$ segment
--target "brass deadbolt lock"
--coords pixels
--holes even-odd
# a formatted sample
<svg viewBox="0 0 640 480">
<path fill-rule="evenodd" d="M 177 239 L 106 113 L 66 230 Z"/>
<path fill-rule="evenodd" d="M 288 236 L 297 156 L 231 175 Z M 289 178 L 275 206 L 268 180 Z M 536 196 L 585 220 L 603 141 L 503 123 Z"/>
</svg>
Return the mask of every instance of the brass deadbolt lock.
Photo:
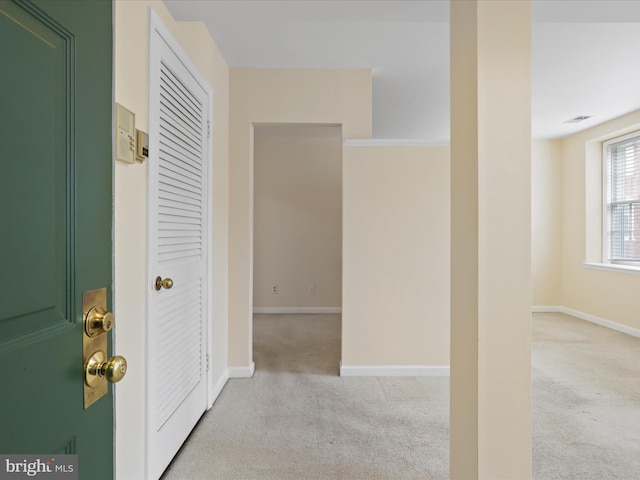
<svg viewBox="0 0 640 480">
<path fill-rule="evenodd" d="M 98 335 L 109 331 L 113 328 L 114 322 L 114 318 L 113 314 L 98 306 L 94 306 L 87 312 L 84 324 L 86 332 L 89 337 L 94 337 Z"/>
<path fill-rule="evenodd" d="M 119 382 L 125 376 L 127 369 L 127 363 L 125 358 L 121 356 L 115 356 L 106 361 L 104 352 L 98 351 L 93 354 L 87 362 L 85 369 L 85 382 L 90 387 L 96 386 L 103 378 L 112 383 Z"/>
<path fill-rule="evenodd" d="M 83 329 L 82 340 L 83 366 L 77 370 L 82 373 L 84 408 L 88 408 L 109 392 L 109 382 L 114 383 L 120 381 L 124 376 L 127 370 L 127 362 L 122 356 L 107 357 L 108 349 L 109 332 L 114 328 L 115 319 L 113 314 L 107 310 L 107 287 L 83 292 L 82 310 L 83 314 Z"/>
</svg>

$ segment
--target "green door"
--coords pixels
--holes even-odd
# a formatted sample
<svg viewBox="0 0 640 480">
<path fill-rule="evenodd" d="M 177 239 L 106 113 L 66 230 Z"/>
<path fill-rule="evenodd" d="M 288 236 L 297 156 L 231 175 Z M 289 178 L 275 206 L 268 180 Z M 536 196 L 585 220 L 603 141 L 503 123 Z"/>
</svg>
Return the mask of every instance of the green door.
<svg viewBox="0 0 640 480">
<path fill-rule="evenodd" d="M 109 308 L 111 304 L 112 243 L 112 6 L 111 1 L 0 0 L 0 391 L 0 454 L 78 454 L 80 480 L 113 479 L 113 401 L 111 392 L 84 411 L 83 404 L 82 292 L 107 287 Z"/>
</svg>

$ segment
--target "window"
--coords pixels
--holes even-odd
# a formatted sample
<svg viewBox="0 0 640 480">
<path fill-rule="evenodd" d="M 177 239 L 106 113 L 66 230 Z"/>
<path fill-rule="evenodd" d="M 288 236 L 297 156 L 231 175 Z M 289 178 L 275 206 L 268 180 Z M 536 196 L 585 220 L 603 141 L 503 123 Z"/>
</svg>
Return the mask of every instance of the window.
<svg viewBox="0 0 640 480">
<path fill-rule="evenodd" d="M 608 141 L 603 144 L 604 199 L 603 212 L 603 257 L 604 263 L 640 266 L 640 131 Z"/>
</svg>

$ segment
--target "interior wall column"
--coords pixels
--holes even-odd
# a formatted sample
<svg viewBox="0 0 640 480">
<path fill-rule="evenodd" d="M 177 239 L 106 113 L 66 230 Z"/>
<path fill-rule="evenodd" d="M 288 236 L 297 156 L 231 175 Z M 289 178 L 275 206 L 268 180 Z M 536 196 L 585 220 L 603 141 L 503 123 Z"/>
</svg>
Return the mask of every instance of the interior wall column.
<svg viewBox="0 0 640 480">
<path fill-rule="evenodd" d="M 492 0 L 451 0 L 451 7 L 451 313 L 451 418 L 450 471 L 452 479 L 526 479 L 532 477 L 531 430 L 531 169 L 531 5 L 529 0 L 510 1 Z"/>
</svg>

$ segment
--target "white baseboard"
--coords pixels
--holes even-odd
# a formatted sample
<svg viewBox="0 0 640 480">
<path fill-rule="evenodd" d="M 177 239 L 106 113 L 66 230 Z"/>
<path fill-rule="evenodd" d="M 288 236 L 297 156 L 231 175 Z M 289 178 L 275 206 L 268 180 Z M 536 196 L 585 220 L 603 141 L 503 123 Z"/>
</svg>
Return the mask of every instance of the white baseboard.
<svg viewBox="0 0 640 480">
<path fill-rule="evenodd" d="M 561 306 L 532 306 L 532 312 L 537 313 L 563 313 L 589 322 L 623 333 L 640 338 L 640 329 L 638 329 L 592 315 L 573 309 Z"/>
<path fill-rule="evenodd" d="M 561 312 L 601 326 L 615 330 L 635 337 L 640 337 L 640 329 L 637 329 L 605 319 L 589 314 L 565 307 L 562 307 Z"/>
<path fill-rule="evenodd" d="M 450 376 L 450 368 L 448 365 L 444 366 L 409 365 L 389 366 L 343 365 L 340 363 L 340 377 L 360 377 L 383 376 L 407 377 L 414 376 L 419 377 L 434 376 Z"/>
<path fill-rule="evenodd" d="M 254 374 L 255 370 L 255 363 L 251 362 L 250 366 L 244 366 L 230 367 L 228 368 L 229 374 L 229 378 L 252 378 Z"/>
<path fill-rule="evenodd" d="M 532 313 L 561 313 L 563 307 L 559 306 L 532 306 L 531 309 Z"/>
<path fill-rule="evenodd" d="M 223 374 L 218 380 L 212 389 L 210 393 L 209 402 L 209 408 L 211 408 L 215 402 L 222 391 L 227 382 L 229 378 L 229 371 L 230 370 L 226 369 Z"/>
<path fill-rule="evenodd" d="M 341 307 L 254 307 L 253 313 L 258 314 L 339 314 L 343 311 Z"/>
</svg>

